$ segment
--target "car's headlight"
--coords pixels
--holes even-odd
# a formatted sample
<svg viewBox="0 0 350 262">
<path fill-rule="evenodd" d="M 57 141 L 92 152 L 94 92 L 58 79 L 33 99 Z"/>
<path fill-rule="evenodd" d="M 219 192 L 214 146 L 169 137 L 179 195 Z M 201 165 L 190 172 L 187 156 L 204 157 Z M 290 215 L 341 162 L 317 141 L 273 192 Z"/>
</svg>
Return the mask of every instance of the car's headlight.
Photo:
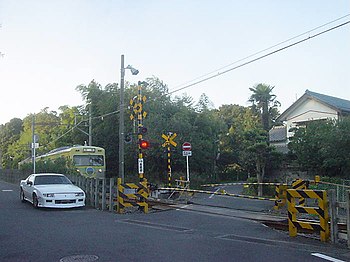
<svg viewBox="0 0 350 262">
<path fill-rule="evenodd" d="M 75 193 L 75 196 L 84 196 L 84 193 L 82 192 L 78 192 L 80 193 Z"/>
<path fill-rule="evenodd" d="M 97 170 L 100 172 L 98 173 L 102 173 L 102 169 Z"/>
<path fill-rule="evenodd" d="M 54 193 L 44 193 L 43 196 L 46 197 L 54 197 Z"/>
</svg>

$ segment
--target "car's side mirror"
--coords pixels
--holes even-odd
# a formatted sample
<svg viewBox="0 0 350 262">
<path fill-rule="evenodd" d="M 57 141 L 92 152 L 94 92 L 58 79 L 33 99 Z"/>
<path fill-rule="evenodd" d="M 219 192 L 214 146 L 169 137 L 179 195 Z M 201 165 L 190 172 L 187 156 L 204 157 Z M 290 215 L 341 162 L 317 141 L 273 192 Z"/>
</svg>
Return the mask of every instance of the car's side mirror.
<svg viewBox="0 0 350 262">
<path fill-rule="evenodd" d="M 33 184 L 33 182 L 31 181 L 27 181 L 27 185 L 28 185 L 32 186 Z"/>
</svg>

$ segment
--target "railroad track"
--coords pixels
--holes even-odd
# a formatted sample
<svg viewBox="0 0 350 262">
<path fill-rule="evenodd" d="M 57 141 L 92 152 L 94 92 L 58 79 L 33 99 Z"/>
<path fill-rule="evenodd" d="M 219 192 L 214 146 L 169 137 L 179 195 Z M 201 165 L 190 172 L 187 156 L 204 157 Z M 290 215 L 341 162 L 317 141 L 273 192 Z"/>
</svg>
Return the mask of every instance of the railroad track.
<svg viewBox="0 0 350 262">
<path fill-rule="evenodd" d="M 173 200 L 150 200 L 149 202 L 152 207 L 159 210 L 163 210 L 182 209 L 190 211 L 228 216 L 244 218 L 254 220 L 259 222 L 271 228 L 278 230 L 285 231 L 289 231 L 288 224 L 287 214 L 282 216 L 258 211 L 254 211 L 246 209 L 240 209 L 227 207 L 223 206 L 207 205 L 196 203 L 189 201 L 185 203 L 180 203 Z M 314 231 L 306 229 L 298 229 L 298 233 L 302 233 L 312 235 L 316 234 Z M 346 232 L 346 224 L 338 223 L 339 230 Z M 199 207 L 204 207 L 202 208 L 190 208 L 194 206 Z M 232 211 L 234 212 L 227 212 Z"/>
</svg>

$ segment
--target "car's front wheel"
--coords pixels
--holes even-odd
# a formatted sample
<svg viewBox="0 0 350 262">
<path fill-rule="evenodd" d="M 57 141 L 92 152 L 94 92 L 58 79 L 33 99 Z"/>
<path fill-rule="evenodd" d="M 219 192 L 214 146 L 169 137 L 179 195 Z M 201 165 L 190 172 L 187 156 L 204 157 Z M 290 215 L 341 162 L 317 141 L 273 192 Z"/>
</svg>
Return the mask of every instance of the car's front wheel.
<svg viewBox="0 0 350 262">
<path fill-rule="evenodd" d="M 21 187 L 20 194 L 20 198 L 23 203 L 25 202 L 25 198 L 23 189 Z"/>
<path fill-rule="evenodd" d="M 39 208 L 38 207 L 39 202 L 38 204 L 38 198 L 36 194 L 34 192 L 33 197 L 33 205 L 35 208 Z"/>
</svg>

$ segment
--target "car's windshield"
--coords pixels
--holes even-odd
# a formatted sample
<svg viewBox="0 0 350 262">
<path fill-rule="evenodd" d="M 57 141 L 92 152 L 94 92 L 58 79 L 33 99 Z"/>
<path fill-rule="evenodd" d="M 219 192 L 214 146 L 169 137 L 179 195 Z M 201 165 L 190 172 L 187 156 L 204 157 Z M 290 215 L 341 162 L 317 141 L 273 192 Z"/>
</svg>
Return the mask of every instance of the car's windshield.
<svg viewBox="0 0 350 262">
<path fill-rule="evenodd" d="M 42 176 L 37 176 L 34 181 L 34 185 L 41 185 L 58 184 L 71 184 L 71 182 L 67 177 L 63 176 L 48 175 L 44 175 Z"/>
<path fill-rule="evenodd" d="M 92 156 L 86 155 L 74 155 L 73 158 L 74 164 L 77 166 L 103 166 L 104 162 L 103 156 L 101 155 L 90 155 Z"/>
</svg>

